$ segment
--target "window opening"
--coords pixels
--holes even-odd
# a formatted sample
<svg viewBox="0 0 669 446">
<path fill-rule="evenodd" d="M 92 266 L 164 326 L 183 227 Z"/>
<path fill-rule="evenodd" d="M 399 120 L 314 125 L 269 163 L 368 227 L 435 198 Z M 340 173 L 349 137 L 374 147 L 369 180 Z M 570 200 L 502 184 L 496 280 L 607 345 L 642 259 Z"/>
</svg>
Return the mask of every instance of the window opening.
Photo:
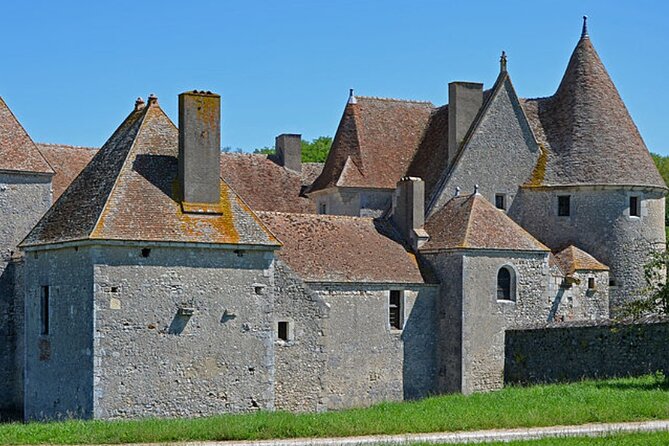
<svg viewBox="0 0 669 446">
<path fill-rule="evenodd" d="M 570 216 L 570 196 L 558 196 L 558 216 Z"/>
<path fill-rule="evenodd" d="M 590 277 L 589 279 L 588 277 L 588 289 L 594 289 L 595 287 L 595 278 Z"/>
<path fill-rule="evenodd" d="M 150 256 L 151 250 L 150 248 L 143 248 L 141 251 L 141 253 L 142 257 L 146 258 Z"/>
<path fill-rule="evenodd" d="M 288 341 L 289 332 L 288 328 L 288 322 L 286 321 L 279 321 L 278 324 L 278 338 L 284 341 Z"/>
<path fill-rule="evenodd" d="M 391 328 L 399 330 L 402 329 L 402 294 L 400 290 L 390 290 L 389 299 L 389 323 Z"/>
<path fill-rule="evenodd" d="M 505 195 L 503 194 L 496 194 L 495 197 L 495 205 L 498 209 L 505 210 L 506 210 Z"/>
<path fill-rule="evenodd" d="M 41 335 L 49 335 L 49 310 L 50 286 L 42 286 L 40 296 L 40 331 Z"/>
<path fill-rule="evenodd" d="M 630 216 L 637 217 L 641 216 L 640 215 L 640 201 L 638 196 L 630 196 L 629 199 Z"/>
<path fill-rule="evenodd" d="M 326 203 L 320 203 L 319 208 L 319 214 L 327 214 L 327 208 Z"/>
<path fill-rule="evenodd" d="M 508 268 L 504 267 L 499 270 L 497 277 L 497 300 L 511 300 L 511 273 Z"/>
</svg>

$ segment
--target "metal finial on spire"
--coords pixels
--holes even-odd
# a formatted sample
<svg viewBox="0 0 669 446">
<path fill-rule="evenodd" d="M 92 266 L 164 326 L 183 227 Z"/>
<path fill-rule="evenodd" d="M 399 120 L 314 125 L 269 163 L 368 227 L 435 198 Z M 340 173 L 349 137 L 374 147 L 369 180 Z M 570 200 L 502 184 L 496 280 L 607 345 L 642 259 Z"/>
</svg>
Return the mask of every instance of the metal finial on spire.
<svg viewBox="0 0 669 446">
<path fill-rule="evenodd" d="M 585 14 L 583 17 L 583 24 L 581 38 L 589 37 L 587 27 L 587 20 L 588 18 Z"/>
<path fill-rule="evenodd" d="M 502 53 L 500 59 L 500 72 L 506 72 L 507 70 L 507 57 L 505 51 L 502 51 Z"/>
<path fill-rule="evenodd" d="M 479 186 L 477 183 L 474 187 L 474 193 L 475 195 L 479 195 Z"/>
<path fill-rule="evenodd" d="M 356 104 L 357 102 L 357 101 L 354 95 L 354 89 L 351 88 L 349 91 L 349 96 L 348 103 L 351 104 Z"/>
<path fill-rule="evenodd" d="M 460 195 L 461 188 L 460 187 L 456 187 L 455 189 L 455 193 L 454 196 L 457 197 Z"/>
</svg>

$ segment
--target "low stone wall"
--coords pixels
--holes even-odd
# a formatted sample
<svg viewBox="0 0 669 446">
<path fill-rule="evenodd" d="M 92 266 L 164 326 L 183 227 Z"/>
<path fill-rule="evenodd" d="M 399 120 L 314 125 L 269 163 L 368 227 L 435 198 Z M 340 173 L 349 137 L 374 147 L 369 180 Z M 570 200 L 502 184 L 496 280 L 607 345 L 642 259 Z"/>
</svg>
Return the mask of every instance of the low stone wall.
<svg viewBox="0 0 669 446">
<path fill-rule="evenodd" d="M 579 380 L 583 378 L 604 378 L 641 375 L 658 371 L 669 371 L 669 351 L 666 347 L 669 337 L 669 322 L 658 323 L 619 325 L 609 324 L 551 327 L 507 331 L 505 337 L 505 358 L 504 377 L 505 383 L 529 383 Z"/>
</svg>

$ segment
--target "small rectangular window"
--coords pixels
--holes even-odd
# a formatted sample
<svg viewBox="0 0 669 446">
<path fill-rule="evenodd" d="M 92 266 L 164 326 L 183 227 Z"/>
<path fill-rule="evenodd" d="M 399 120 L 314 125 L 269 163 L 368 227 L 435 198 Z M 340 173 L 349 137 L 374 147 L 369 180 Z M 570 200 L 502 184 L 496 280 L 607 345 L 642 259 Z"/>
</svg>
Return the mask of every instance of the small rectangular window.
<svg viewBox="0 0 669 446">
<path fill-rule="evenodd" d="M 505 195 L 503 194 L 496 194 L 495 197 L 495 205 L 498 209 L 505 210 L 506 210 Z"/>
<path fill-rule="evenodd" d="M 41 335 L 49 335 L 49 293 L 50 289 L 49 286 L 42 286 L 40 294 L 40 331 Z"/>
<path fill-rule="evenodd" d="M 570 216 L 570 196 L 566 195 L 568 196 L 558 196 L 558 216 Z"/>
<path fill-rule="evenodd" d="M 279 339 L 284 341 L 288 341 L 289 335 L 289 329 L 288 322 L 286 321 L 279 321 L 278 324 L 278 337 Z"/>
<path fill-rule="evenodd" d="M 401 330 L 403 322 L 402 311 L 402 292 L 398 290 L 391 290 L 389 296 L 389 321 L 390 327 L 394 329 Z"/>
<path fill-rule="evenodd" d="M 638 196 L 630 196 L 629 199 L 629 204 L 630 214 L 628 215 L 635 217 L 639 217 L 640 215 L 640 201 Z"/>
<path fill-rule="evenodd" d="M 319 214 L 323 214 L 323 215 L 327 214 L 327 208 L 326 203 L 320 203 L 319 206 Z"/>
<path fill-rule="evenodd" d="M 588 289 L 594 289 L 595 287 L 595 278 L 590 277 L 589 279 L 588 277 Z"/>
</svg>

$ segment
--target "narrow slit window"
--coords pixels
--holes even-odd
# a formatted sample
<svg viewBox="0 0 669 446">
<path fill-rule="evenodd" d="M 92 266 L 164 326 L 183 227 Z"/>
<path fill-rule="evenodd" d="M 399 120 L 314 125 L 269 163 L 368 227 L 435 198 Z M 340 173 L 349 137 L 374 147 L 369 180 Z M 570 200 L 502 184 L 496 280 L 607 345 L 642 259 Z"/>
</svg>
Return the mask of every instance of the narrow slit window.
<svg viewBox="0 0 669 446">
<path fill-rule="evenodd" d="M 558 216 L 570 216 L 570 196 L 566 195 L 568 196 L 558 196 Z"/>
<path fill-rule="evenodd" d="M 639 217 L 640 215 L 640 201 L 638 196 L 630 196 L 629 198 L 629 202 L 630 216 L 635 217 Z"/>
<path fill-rule="evenodd" d="M 323 214 L 323 215 L 327 214 L 327 207 L 326 203 L 320 203 L 319 208 L 319 214 Z"/>
<path fill-rule="evenodd" d="M 495 205 L 498 209 L 502 210 L 506 210 L 505 194 L 496 194 L 495 197 Z"/>
<path fill-rule="evenodd" d="M 49 335 L 49 310 L 50 290 L 49 286 L 42 286 L 40 294 L 40 331 L 41 335 Z"/>
<path fill-rule="evenodd" d="M 595 284 L 596 286 L 595 279 L 596 278 L 591 277 L 589 278 L 588 279 L 588 289 L 595 289 Z"/>
<path fill-rule="evenodd" d="M 389 323 L 391 328 L 399 330 L 402 329 L 403 320 L 402 315 L 402 292 L 399 290 L 391 290 L 389 296 Z"/>
<path fill-rule="evenodd" d="M 285 341 L 288 341 L 289 337 L 289 329 L 288 322 L 286 321 L 279 321 L 278 324 L 278 330 L 277 328 L 278 334 L 278 339 Z"/>
</svg>

